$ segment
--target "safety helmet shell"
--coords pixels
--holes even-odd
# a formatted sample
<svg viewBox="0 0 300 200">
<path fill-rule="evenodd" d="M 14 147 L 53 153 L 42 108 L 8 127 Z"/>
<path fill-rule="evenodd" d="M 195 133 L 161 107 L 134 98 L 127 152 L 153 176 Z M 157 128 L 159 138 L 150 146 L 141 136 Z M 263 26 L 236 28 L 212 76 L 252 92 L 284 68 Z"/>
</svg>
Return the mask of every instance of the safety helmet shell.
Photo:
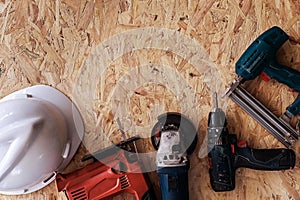
<svg viewBox="0 0 300 200">
<path fill-rule="evenodd" d="M 39 85 L 23 89 L 9 95 L 0 101 L 0 193 L 5 194 L 24 194 L 32 192 L 42 188 L 54 180 L 57 172 L 61 172 L 71 160 L 80 144 L 84 131 L 83 121 L 75 105 L 61 92 L 49 86 Z"/>
</svg>

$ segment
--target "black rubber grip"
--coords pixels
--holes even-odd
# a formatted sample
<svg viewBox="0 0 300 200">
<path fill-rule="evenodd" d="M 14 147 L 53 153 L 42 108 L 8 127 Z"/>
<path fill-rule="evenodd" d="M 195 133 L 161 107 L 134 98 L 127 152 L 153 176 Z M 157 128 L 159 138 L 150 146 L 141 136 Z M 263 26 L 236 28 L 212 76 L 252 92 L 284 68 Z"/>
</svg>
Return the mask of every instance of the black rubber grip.
<svg viewBox="0 0 300 200">
<path fill-rule="evenodd" d="M 154 194 L 153 189 L 149 189 L 147 192 L 146 191 L 142 197 L 142 200 L 157 200 L 157 199 Z"/>
<path fill-rule="evenodd" d="M 244 167 L 253 169 L 262 170 L 281 170 L 290 169 L 294 168 L 295 164 L 295 154 L 293 150 L 289 149 L 279 148 L 281 149 L 252 149 L 248 147 L 244 147 L 246 148 L 237 148 L 237 157 L 235 165 L 236 168 L 240 167 Z"/>
</svg>

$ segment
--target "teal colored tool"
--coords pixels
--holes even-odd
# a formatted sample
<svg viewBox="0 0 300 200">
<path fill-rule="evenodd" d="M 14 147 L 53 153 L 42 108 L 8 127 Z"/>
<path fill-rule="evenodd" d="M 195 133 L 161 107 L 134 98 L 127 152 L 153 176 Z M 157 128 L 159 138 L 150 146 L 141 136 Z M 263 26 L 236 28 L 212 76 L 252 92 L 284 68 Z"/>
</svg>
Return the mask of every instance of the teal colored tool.
<svg viewBox="0 0 300 200">
<path fill-rule="evenodd" d="M 224 96 L 228 96 L 229 97 L 255 119 L 267 130 L 272 134 L 287 147 L 292 147 L 297 139 L 298 141 L 299 133 L 299 127 L 297 122 L 296 128 L 292 127 L 290 124 L 291 119 L 300 112 L 300 94 L 292 104 L 287 107 L 285 112 L 282 116 L 277 117 L 256 99 L 240 85 L 246 81 L 252 80 L 259 76 L 266 80 L 274 79 L 288 86 L 294 90 L 300 93 L 300 72 L 286 66 L 279 64 L 276 59 L 277 52 L 281 47 L 290 37 L 281 29 L 275 26 L 261 34 L 245 51 L 237 62 L 235 70 L 238 75 L 228 88 Z"/>
</svg>

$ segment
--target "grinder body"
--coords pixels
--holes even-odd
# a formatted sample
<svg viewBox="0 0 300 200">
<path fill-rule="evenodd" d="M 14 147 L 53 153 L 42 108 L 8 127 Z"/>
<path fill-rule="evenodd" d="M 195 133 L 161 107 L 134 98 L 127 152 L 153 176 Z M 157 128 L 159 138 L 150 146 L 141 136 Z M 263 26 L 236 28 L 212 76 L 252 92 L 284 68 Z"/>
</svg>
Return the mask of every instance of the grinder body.
<svg viewBox="0 0 300 200">
<path fill-rule="evenodd" d="M 189 194 L 188 189 L 189 191 L 188 182 L 188 176 L 189 164 L 187 164 L 183 166 L 171 167 L 158 167 L 157 172 L 159 175 L 161 192 L 163 200 L 180 200 L 188 200 L 189 198 Z"/>
<path fill-rule="evenodd" d="M 157 165 L 157 172 L 160 178 L 160 186 L 162 195 L 162 200 L 189 200 L 188 173 L 190 165 L 188 155 L 192 153 L 196 145 L 197 139 L 197 131 L 192 122 L 186 117 L 178 113 L 167 113 L 158 117 L 158 121 L 153 128 L 151 137 L 152 143 L 155 149 L 157 149 L 156 163 Z"/>
</svg>

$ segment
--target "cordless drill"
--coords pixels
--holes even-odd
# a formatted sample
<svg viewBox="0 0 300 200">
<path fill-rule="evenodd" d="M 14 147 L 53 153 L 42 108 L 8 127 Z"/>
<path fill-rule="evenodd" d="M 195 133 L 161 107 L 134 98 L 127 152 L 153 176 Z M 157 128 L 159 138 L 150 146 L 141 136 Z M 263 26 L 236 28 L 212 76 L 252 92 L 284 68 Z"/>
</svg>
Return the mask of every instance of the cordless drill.
<svg viewBox="0 0 300 200">
<path fill-rule="evenodd" d="M 188 172 L 190 166 L 188 157 L 194 150 L 196 145 L 197 139 L 197 131 L 195 127 L 191 121 L 186 117 L 178 113 L 170 112 L 161 115 L 158 118 L 158 122 L 154 126 L 152 130 L 152 134 L 151 138 L 153 146 L 157 151 L 156 161 L 157 167 L 157 171 L 159 175 L 160 179 L 160 185 L 162 197 L 162 200 L 189 200 Z"/>
<path fill-rule="evenodd" d="M 281 170 L 292 169 L 295 165 L 295 154 L 293 150 L 281 148 L 277 149 L 250 149 L 245 141 L 237 141 L 237 136 L 234 134 L 229 134 L 227 127 L 227 123 L 225 113 L 218 106 L 217 95 L 215 92 L 214 97 L 214 107 L 208 117 L 208 153 L 210 168 L 209 167 L 210 182 L 213 190 L 217 192 L 234 190 L 235 186 L 235 172 L 237 168 L 242 167 L 260 170 Z"/>
<path fill-rule="evenodd" d="M 156 200 L 155 196 L 152 192 L 144 176 L 139 162 L 138 163 L 137 155 L 129 150 L 133 148 L 129 145 L 140 137 L 132 137 L 116 145 L 111 146 L 87 156 L 83 157 L 82 161 L 92 160 L 93 162 L 82 168 L 68 174 L 58 174 L 56 178 L 58 191 L 64 191 L 69 200 L 94 200 L 107 199 L 118 195 L 122 193 L 126 193 L 133 194 L 137 200 Z"/>
</svg>

